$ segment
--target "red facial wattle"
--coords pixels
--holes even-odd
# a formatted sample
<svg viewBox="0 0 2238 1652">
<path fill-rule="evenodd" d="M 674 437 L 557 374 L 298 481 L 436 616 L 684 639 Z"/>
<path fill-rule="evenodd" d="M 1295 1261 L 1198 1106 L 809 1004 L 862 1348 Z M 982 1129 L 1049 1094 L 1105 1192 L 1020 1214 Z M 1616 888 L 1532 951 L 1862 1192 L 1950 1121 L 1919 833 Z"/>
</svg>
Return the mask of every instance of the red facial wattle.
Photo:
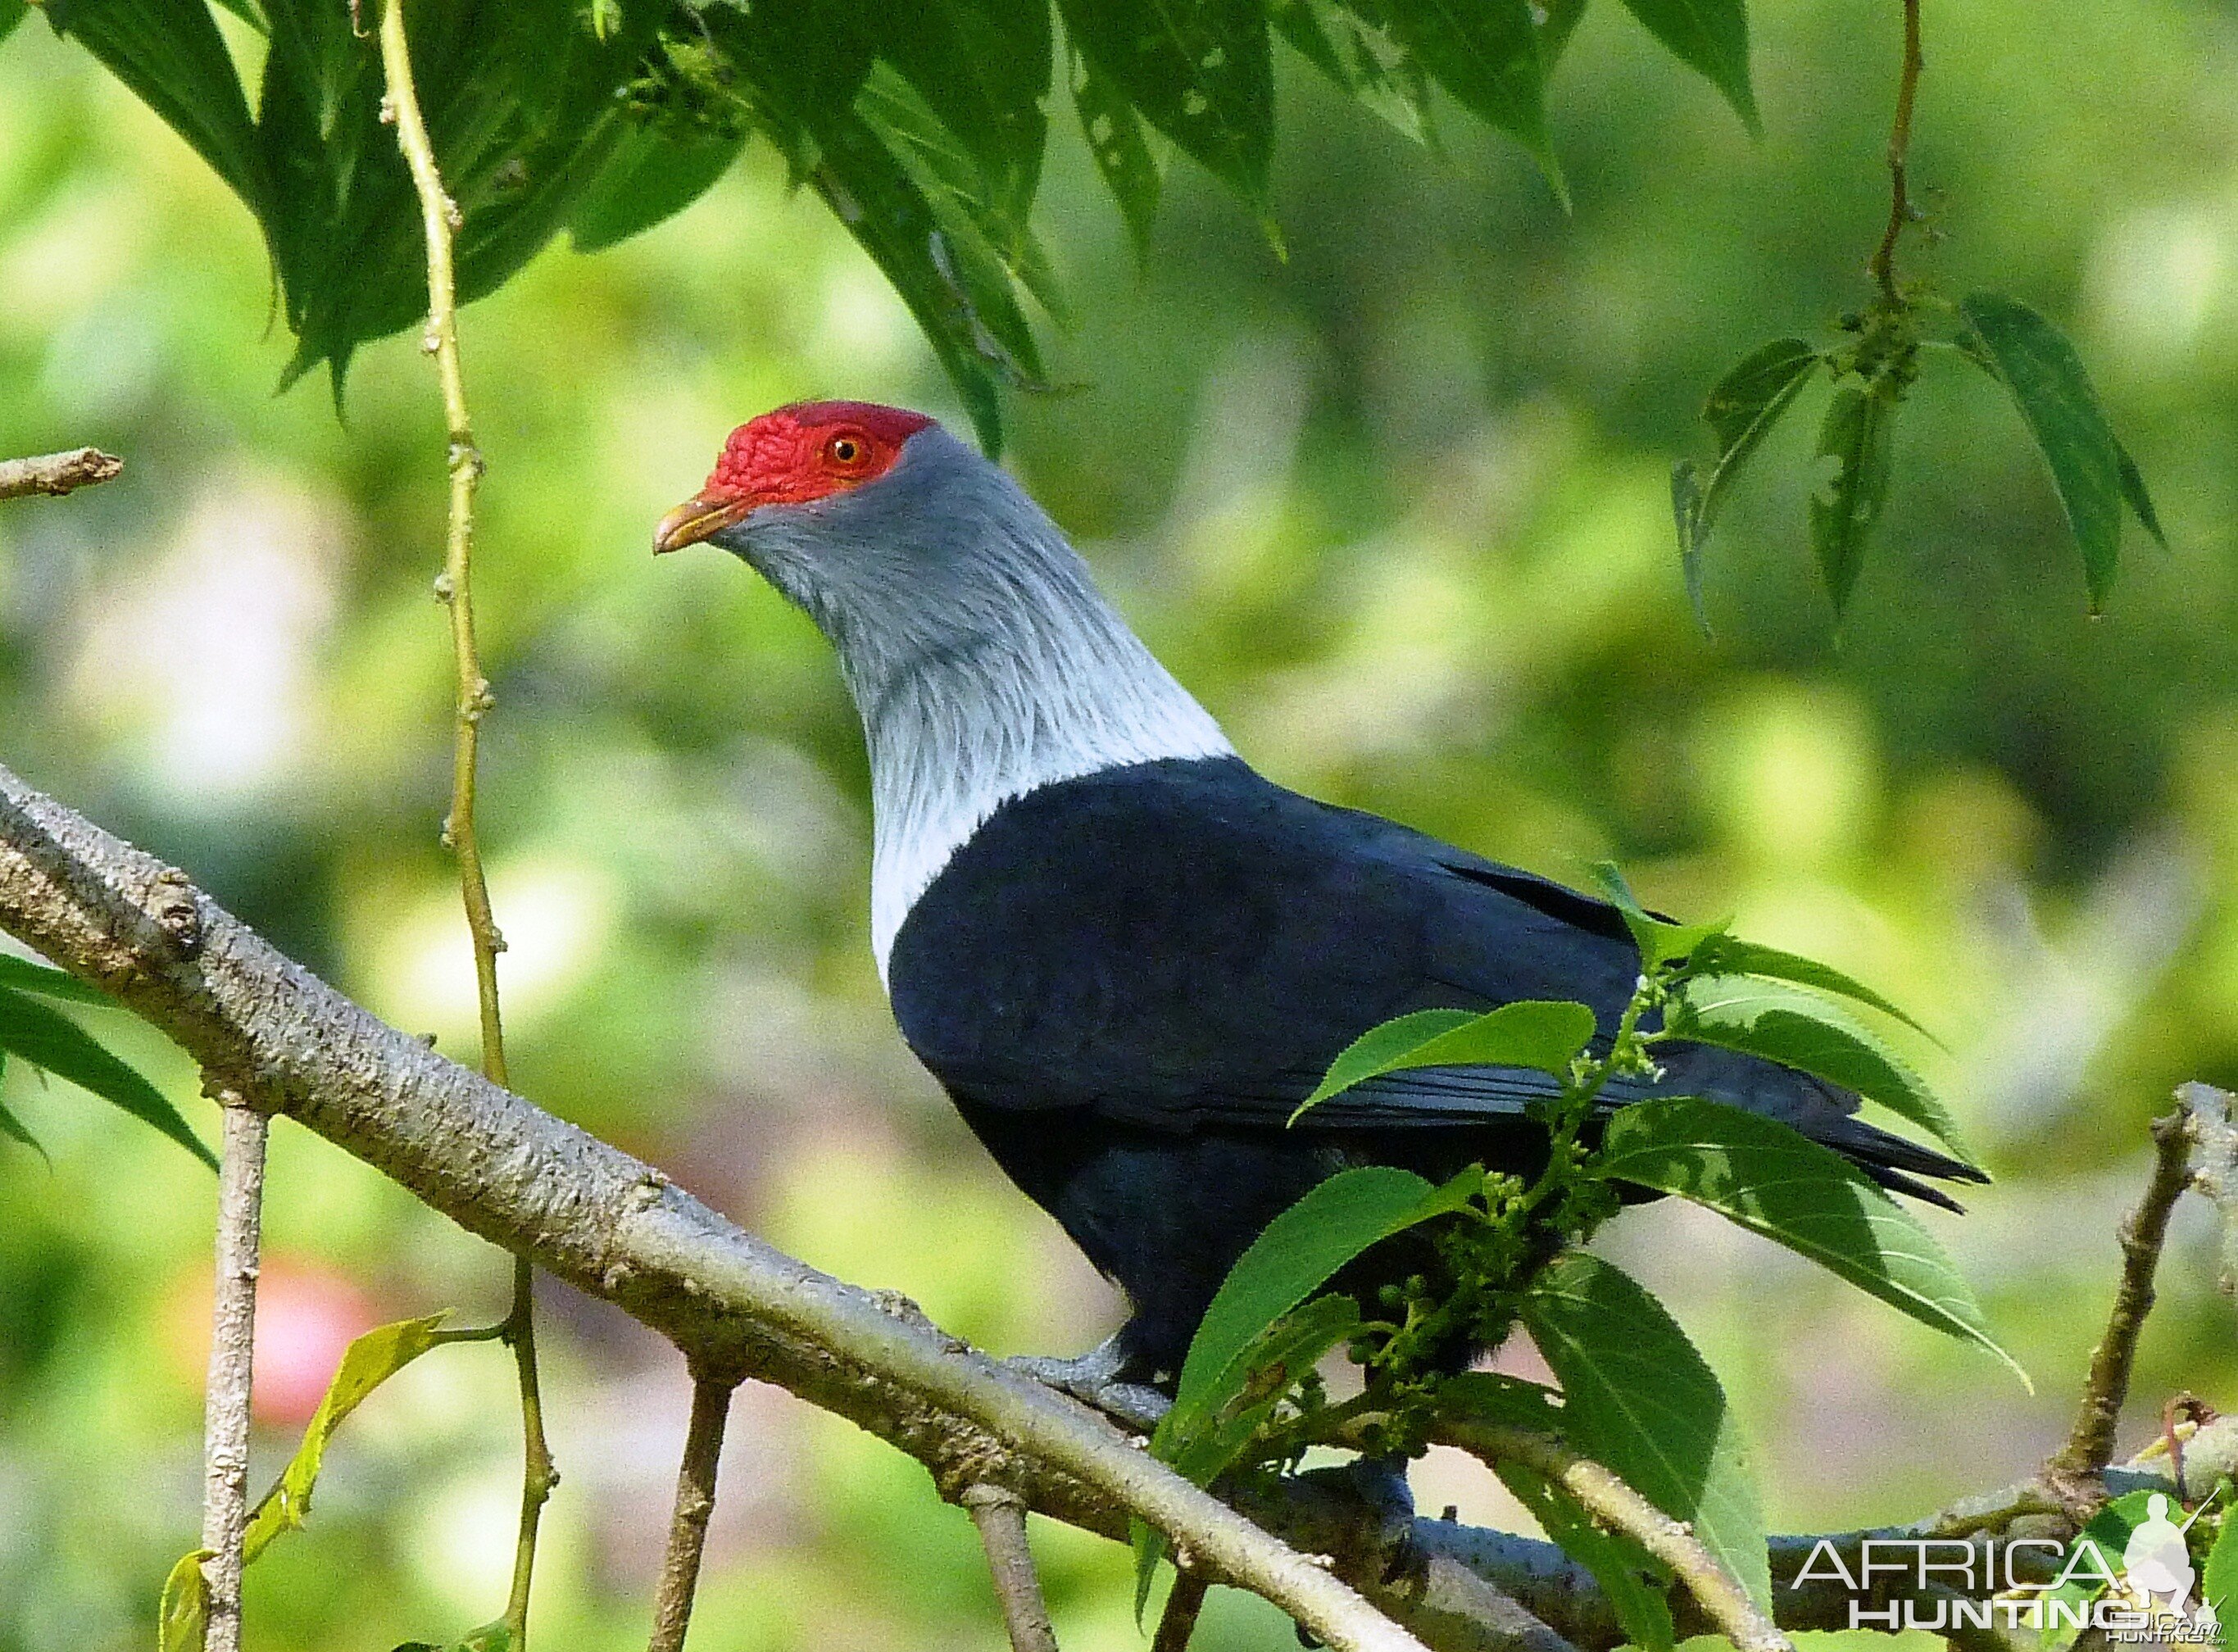
<svg viewBox="0 0 2238 1652">
<path fill-rule="evenodd" d="M 881 477 L 891 468 L 910 437 L 935 422 L 921 413 L 868 402 L 824 401 L 793 404 L 764 414 L 732 431 L 705 486 L 697 497 L 669 512 L 659 525 L 653 541 L 656 555 L 711 538 L 765 506 L 807 504 L 850 490 Z"/>
</svg>

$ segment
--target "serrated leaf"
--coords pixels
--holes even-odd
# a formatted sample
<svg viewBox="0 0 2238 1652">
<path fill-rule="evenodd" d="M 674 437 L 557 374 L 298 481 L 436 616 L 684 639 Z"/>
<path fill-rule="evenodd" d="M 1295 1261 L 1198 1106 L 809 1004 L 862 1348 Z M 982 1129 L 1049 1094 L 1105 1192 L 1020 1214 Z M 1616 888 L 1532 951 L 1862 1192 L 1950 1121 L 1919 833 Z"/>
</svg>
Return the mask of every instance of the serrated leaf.
<svg viewBox="0 0 2238 1652">
<path fill-rule="evenodd" d="M 1590 1173 L 1685 1197 L 1795 1251 L 1930 1327 L 1974 1343 L 2002 1361 L 2028 1384 L 2026 1374 L 1994 1338 L 1965 1281 L 1925 1228 L 1847 1160 L 1778 1121 L 1713 1100 L 1690 1097 L 1650 1100 L 1620 1110 L 1609 1122 Z"/>
<path fill-rule="evenodd" d="M 1190 1410 L 1216 1403 L 1223 1384 L 1235 1381 L 1237 1358 L 1266 1325 L 1295 1308 L 1347 1263 L 1376 1243 L 1427 1220 L 1460 1209 L 1481 1186 L 1481 1173 L 1465 1173 L 1440 1187 L 1404 1169 L 1371 1166 L 1342 1171 L 1319 1184 L 1268 1225 L 1231 1268 L 1189 1345 L 1168 1421 L 1175 1431 L 1187 1424 Z"/>
<path fill-rule="evenodd" d="M 1653 1652 L 1661 1652 L 1673 1644 L 1674 1628 L 1667 1597 L 1670 1572 L 1631 1539 L 1599 1523 L 1562 1488 L 1526 1465 L 1502 1457 L 1493 1464 L 1495 1472 L 1537 1519 L 1549 1538 L 1593 1574 L 1630 1643 Z M 1449 1379 L 1438 1389 L 1437 1407 L 1440 1417 L 1480 1419 L 1561 1437 L 1564 1420 L 1559 1395 L 1540 1384 L 1497 1373 L 1467 1372 Z"/>
<path fill-rule="evenodd" d="M 1493 1464 L 1495 1474 L 1533 1517 L 1552 1542 L 1589 1571 L 1600 1587 L 1626 1642 L 1649 1652 L 1665 1652 L 1676 1643 L 1675 1627 L 1667 1595 L 1669 1572 L 1634 1541 L 1599 1523 L 1565 1490 L 1524 1464 L 1504 1459 Z"/>
<path fill-rule="evenodd" d="M 64 972 L 6 954 L 0 954 L 0 988 L 10 988 L 63 1001 L 99 1007 L 118 1008 L 117 1001 L 104 991 Z"/>
<path fill-rule="evenodd" d="M 1785 981 L 1863 1003 L 1900 1021 L 1933 1041 L 1934 1035 L 1902 1008 L 1841 970 L 1798 955 L 1721 933 L 1710 941 L 1696 961 L 1703 973 L 1753 975 Z"/>
<path fill-rule="evenodd" d="M 301 1528 L 309 1513 L 325 1450 L 340 1425 L 357 1406 L 390 1377 L 440 1342 L 447 1312 L 379 1326 L 361 1335 L 349 1345 L 295 1453 L 279 1479 L 252 1511 L 244 1536 L 244 1563 L 254 1561 L 283 1532 Z"/>
<path fill-rule="evenodd" d="M 1113 5 L 1106 0 L 1057 0 L 1069 38 L 1083 57 L 1149 122 L 1263 215 L 1274 120 L 1270 45 L 1261 0 L 1148 0 L 1141 5 Z"/>
<path fill-rule="evenodd" d="M 1545 112 L 1545 63 L 1541 34 L 1527 0 L 1379 0 L 1394 34 L 1440 84 L 1471 113 L 1515 138 L 1538 161 L 1551 186 L 1566 204 L 1566 191 L 1547 135 Z"/>
<path fill-rule="evenodd" d="M 1780 981 L 1751 975 L 1719 975 L 1696 978 L 1683 983 L 1665 1021 L 1674 1036 L 1750 1054 L 1801 1070 L 1875 1101 L 1932 1133 L 1963 1160 L 1973 1161 L 1951 1116 L 1919 1075 L 1880 1039 L 1831 1000 Z"/>
<path fill-rule="evenodd" d="M 201 1563 L 212 1557 L 214 1551 L 198 1549 L 180 1558 L 167 1576 L 159 1600 L 159 1652 L 202 1652 L 206 1643 L 209 1588 Z"/>
<path fill-rule="evenodd" d="M 1195 1411 L 1162 1441 L 1155 1435 L 1152 1447 L 1180 1473 L 1197 1484 L 1208 1484 L 1237 1461 L 1282 1399 L 1330 1351 L 1347 1339 L 1359 1323 L 1358 1305 L 1348 1297 L 1329 1296 L 1309 1300 L 1268 1325 L 1248 1344 L 1235 1363 L 1243 1380 L 1219 1403 Z M 1138 1520 L 1129 1527 L 1136 1568 L 1137 1617 L 1142 1616 L 1155 1566 L 1165 1552 L 1163 1536 Z"/>
<path fill-rule="evenodd" d="M 1865 388 L 1846 384 L 1837 388 L 1822 425 L 1818 451 L 1821 460 L 1832 459 L 1831 472 L 1811 496 L 1808 509 L 1811 538 L 1837 622 L 1844 613 L 1862 566 L 1864 553 L 1885 506 L 1892 469 L 1894 391 L 1878 385 Z"/>
<path fill-rule="evenodd" d="M 858 98 L 858 111 L 902 164 L 942 220 L 960 240 L 970 243 L 970 256 L 993 278 L 997 265 L 1052 315 L 1063 314 L 1064 300 L 1048 253 L 1026 221 L 1025 202 L 1006 203 L 995 194 L 975 161 L 910 83 L 884 64 L 875 65 Z M 1035 344 L 1029 328 L 1017 347 L 1030 356 Z"/>
<path fill-rule="evenodd" d="M 1639 23 L 1683 63 L 1704 75 L 1725 97 L 1751 135 L 1761 135 L 1762 127 L 1750 79 L 1748 25 L 1743 0 L 1624 0 Z"/>
<path fill-rule="evenodd" d="M 1430 80 L 1421 64 L 1387 26 L 1337 0 L 1272 0 L 1268 9 L 1277 32 L 1325 76 L 1394 129 L 1416 142 L 1434 146 Z"/>
<path fill-rule="evenodd" d="M 1605 861 L 1593 863 L 1592 874 L 1619 912 L 1640 953 L 1644 969 L 1689 959 L 1705 944 L 1725 934 L 1730 920 L 1685 925 L 1650 912 L 1640 904 L 1614 862 Z"/>
<path fill-rule="evenodd" d="M 1562 1385 L 1565 1439 L 1607 1467 L 1665 1513 L 1690 1523 L 1698 1538 L 1721 1560 L 1759 1605 L 1770 1609 L 1769 1563 L 1758 1496 L 1729 1404 L 1713 1373 L 1679 1327 L 1647 1292 L 1617 1268 L 1586 1252 L 1571 1250 L 1540 1272 L 1523 1299 L 1522 1319 Z"/>
<path fill-rule="evenodd" d="M 0 1048 L 105 1100 L 170 1138 L 215 1170 L 218 1162 L 162 1093 L 69 1018 L 36 999 L 0 988 Z"/>
<path fill-rule="evenodd" d="M 2121 1574 L 2127 1543 L 2137 1527 L 2149 1517 L 2151 1499 L 2158 1493 L 2140 1489 L 2114 1498 L 2101 1507 L 2067 1550 L 2059 1574 L 2068 1579 L 2043 1592 L 2043 1642 L 2048 1647 L 2056 1638 L 2060 1618 L 2102 1595 L 2108 1577 Z M 2085 1543 L 2096 1549 L 2096 1561 L 2083 1557 L 2078 1565 L 2078 1554 Z"/>
<path fill-rule="evenodd" d="M 625 129 L 597 175 L 570 211 L 567 226 L 575 249 L 586 254 L 606 249 L 660 223 L 692 203 L 716 183 L 745 147 L 745 136 L 689 135 L 671 133 L 651 122 Z"/>
<path fill-rule="evenodd" d="M 2238 1513 L 2233 1513 L 2226 1500 L 2221 1527 L 2202 1569 L 2199 1598 L 2215 1613 L 2218 1621 L 2226 1625 L 2238 1620 Z"/>
<path fill-rule="evenodd" d="M 34 1151 L 51 1166 L 51 1161 L 43 1146 L 17 1115 L 3 1105 L 0 1105 L 0 1133 Z M 0 1074 L 4 1074 L 4 1056 L 0 1056 Z"/>
<path fill-rule="evenodd" d="M 1290 1123 L 1318 1103 L 1373 1078 L 1393 1071 L 1435 1067 L 1526 1067 L 1562 1077 L 1592 1038 L 1595 1025 L 1592 1010 L 1580 1003 L 1525 1000 L 1483 1014 L 1444 1010 L 1419 1011 L 1379 1025 L 1353 1041 L 1334 1061 L 1319 1085 L 1293 1113 Z"/>
<path fill-rule="evenodd" d="M 1162 169 L 1131 104 L 1089 62 L 1075 52 L 1071 75 L 1072 96 L 1082 129 L 1099 172 L 1118 203 L 1138 259 L 1147 261 L 1162 186 Z"/>
<path fill-rule="evenodd" d="M 410 37 L 415 81 L 445 188 L 461 213 L 454 243 L 458 297 L 463 304 L 497 288 L 566 226 L 576 205 L 602 176 L 618 143 L 640 122 L 618 94 L 639 73 L 661 19 L 656 8 L 628 7 L 601 39 L 574 0 L 420 0 L 412 11 Z M 271 33 L 256 129 L 274 197 L 265 225 L 297 348 L 282 384 L 325 362 L 339 387 L 353 354 L 364 342 L 419 325 L 427 314 L 426 254 L 420 208 L 391 126 L 380 119 L 385 86 L 373 44 L 353 31 L 348 9 L 321 0 L 268 0 Z"/>
<path fill-rule="evenodd" d="M 917 0 L 908 5 L 845 8 L 838 13 L 888 67 L 911 89 L 967 160 L 974 190 L 999 220 L 1022 232 L 1038 183 L 1047 127 L 1041 100 L 1049 89 L 1052 69 L 1052 36 L 1048 0 Z"/>
<path fill-rule="evenodd" d="M 1968 326 L 1967 354 L 2005 386 L 2051 472 L 2062 506 L 2082 555 L 2093 612 L 2102 610 L 2117 569 L 2122 513 L 2125 503 L 2159 539 L 2158 520 L 2137 467 L 2115 436 L 2075 347 L 2050 321 L 2024 304 L 2002 294 L 1977 293 L 1962 301 L 1958 310 Z"/>
<path fill-rule="evenodd" d="M 269 190 L 247 100 L 233 62 L 204 0 L 47 0 L 43 9 L 55 31 L 79 42 L 200 154 L 241 200 L 261 218 L 266 212 Z"/>
</svg>

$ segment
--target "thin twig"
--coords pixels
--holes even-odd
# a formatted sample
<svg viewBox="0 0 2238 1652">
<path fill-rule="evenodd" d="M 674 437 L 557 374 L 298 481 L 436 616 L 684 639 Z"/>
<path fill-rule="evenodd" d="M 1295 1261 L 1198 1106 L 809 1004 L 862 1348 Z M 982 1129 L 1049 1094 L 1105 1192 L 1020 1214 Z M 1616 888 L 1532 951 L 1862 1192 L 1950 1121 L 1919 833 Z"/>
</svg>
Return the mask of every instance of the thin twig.
<svg viewBox="0 0 2238 1652">
<path fill-rule="evenodd" d="M 2155 1120 L 2150 1127 L 2157 1157 L 2139 1206 L 2117 1228 L 2122 1259 L 2122 1274 L 2104 1332 L 2093 1352 L 2079 1410 L 2066 1443 L 2045 1466 L 2055 1489 L 2068 1490 L 2096 1481 L 2112 1457 L 2121 1409 L 2127 1397 L 2139 1334 L 2155 1301 L 2154 1277 L 2173 1206 L 2188 1184 L 2191 1136 L 2188 1114 L 2181 1110 Z"/>
<path fill-rule="evenodd" d="M 1024 1502 L 1007 1488 L 981 1483 L 967 1488 L 959 1497 L 979 1531 L 1013 1652 L 1057 1652 L 1056 1640 L 1029 1543 Z"/>
<path fill-rule="evenodd" d="M 648 1652 L 681 1652 L 687 1632 L 709 1525 L 714 1506 L 720 1454 L 735 1378 L 696 1377 L 666 1553 L 658 1589 Z"/>
<path fill-rule="evenodd" d="M 63 496 L 85 486 L 109 481 L 122 472 L 122 459 L 89 446 L 56 453 L 0 461 L 0 501 L 36 494 Z"/>
<path fill-rule="evenodd" d="M 2238 1101 L 2230 1093 L 2198 1081 L 2181 1086 L 2175 1095 L 2186 1111 L 2197 1149 L 2192 1179 L 2194 1187 L 2215 1206 L 2222 1223 L 2221 1261 L 2219 1283 L 2226 1295 L 2238 1296 L 2238 1113 L 2233 1107 Z"/>
<path fill-rule="evenodd" d="M 1742 1652 L 1793 1652 L 1792 1644 L 1755 1602 L 1731 1571 L 1685 1523 L 1659 1510 L 1610 1470 L 1579 1453 L 1555 1437 L 1528 1430 L 1467 1419 L 1450 1419 L 1439 1424 L 1437 1438 L 1491 1463 L 1506 1459 L 1526 1466 L 1567 1491 L 1593 1517 L 1635 1539 L 1648 1553 L 1671 1567 L 1716 1628 Z"/>
<path fill-rule="evenodd" d="M 1869 265 L 1870 273 L 1881 289 L 1884 301 L 1892 307 L 1900 305 L 1893 261 L 1904 229 L 1915 219 L 1909 198 L 1907 175 L 1908 155 L 1917 86 L 1923 63 L 1921 43 L 1920 0 L 1904 0 L 1904 43 L 1897 101 L 1886 154 L 1891 182 L 1890 214 L 1883 236 Z"/>
<path fill-rule="evenodd" d="M 387 90 L 383 113 L 392 120 L 421 207 L 427 254 L 429 317 L 422 347 L 435 358 L 448 435 L 449 504 L 444 567 L 434 590 L 449 611 L 456 679 L 452 801 L 442 836 L 455 855 L 475 966 L 483 1072 L 497 1085 L 508 1084 L 495 961 L 505 945 L 492 913 L 478 837 L 475 812 L 480 727 L 494 700 L 479 659 L 472 594 L 473 498 L 485 466 L 473 437 L 465 392 L 457 321 L 453 237 L 463 219 L 445 188 L 415 89 L 401 0 L 387 0 L 378 31 Z M 514 1570 L 505 1618 L 516 1649 L 523 1648 L 541 1510 L 557 1481 L 542 1424 L 533 1324 L 533 1270 L 525 1259 L 516 1259 L 507 1340 L 514 1351 L 523 1417 L 524 1471 Z"/>
<path fill-rule="evenodd" d="M 1149 1652 L 1186 1652 L 1210 1587 L 1200 1572 L 1189 1569 L 1178 1570 L 1153 1638 Z"/>
<path fill-rule="evenodd" d="M 260 1250 L 261 1212 L 268 1120 L 234 1091 L 223 1090 L 222 1153 L 217 1214 L 215 1285 L 206 1392 L 204 1505 L 202 1546 L 211 1556 L 202 1563 L 209 1590 L 206 1645 L 209 1652 L 239 1652 L 244 1535 L 247 1519 L 253 1338 Z"/>
</svg>

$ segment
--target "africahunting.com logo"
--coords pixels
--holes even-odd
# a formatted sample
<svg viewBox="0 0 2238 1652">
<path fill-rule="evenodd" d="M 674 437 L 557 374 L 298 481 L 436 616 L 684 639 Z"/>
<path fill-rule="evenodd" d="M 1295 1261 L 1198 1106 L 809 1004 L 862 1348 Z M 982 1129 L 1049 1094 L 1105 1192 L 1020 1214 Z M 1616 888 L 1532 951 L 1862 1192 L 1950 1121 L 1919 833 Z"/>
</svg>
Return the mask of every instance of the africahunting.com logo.
<svg viewBox="0 0 2238 1652">
<path fill-rule="evenodd" d="M 1851 1545 L 1821 1538 L 1789 1587 L 1837 1585 L 1849 1591 L 1848 1627 L 1946 1634 L 1971 1629 L 2037 1632 L 2049 1645 L 2089 1629 L 2116 1643 L 2215 1647 L 2227 1639 L 2217 1613 L 2238 1609 L 2238 1602 L 2203 1599 L 2188 1534 L 2216 1498 L 2212 1496 L 2186 1516 L 2162 1493 L 2122 1498 L 2071 1543 L 2044 1538 L 2015 1537 L 1990 1545 L 1959 1537 L 1876 1536 Z"/>
</svg>

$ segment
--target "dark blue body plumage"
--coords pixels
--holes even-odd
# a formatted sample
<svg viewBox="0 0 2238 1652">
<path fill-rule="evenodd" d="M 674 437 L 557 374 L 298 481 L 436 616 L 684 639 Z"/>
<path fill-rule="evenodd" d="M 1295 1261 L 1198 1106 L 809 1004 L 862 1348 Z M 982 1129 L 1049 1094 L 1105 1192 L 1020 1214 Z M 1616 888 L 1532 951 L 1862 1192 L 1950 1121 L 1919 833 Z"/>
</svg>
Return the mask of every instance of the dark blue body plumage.
<svg viewBox="0 0 2238 1652">
<path fill-rule="evenodd" d="M 1361 1162 L 1399 1165 L 1439 1179 L 1474 1160 L 1527 1172 L 1544 1141 L 1522 1107 L 1553 1087 L 1545 1074 L 1514 1069 L 1439 1069 L 1396 1074 L 1332 1100 L 1288 1128 L 1288 1116 L 1348 1041 L 1375 1022 L 1423 1008 L 1484 1008 L 1528 997 L 1582 1000 L 1610 1027 L 1637 979 L 1639 956 L 1614 909 L 1557 884 L 1486 861 L 1383 819 L 1320 803 L 1273 784 L 1233 757 L 1137 763 L 1042 786 L 1003 804 L 964 842 L 915 902 L 894 940 L 887 975 L 899 1029 L 1001 1166 L 1128 1294 L 1136 1314 L 1121 1336 L 1133 1377 L 1170 1375 L 1225 1272 L 1269 1219 L 1334 1170 Z M 1885 1184 L 1944 1202 L 1903 1173 L 1974 1178 L 1968 1167 L 1857 1120 L 1855 1099 L 1797 1072 L 1725 1051 L 1672 1045 L 1663 1090 L 1711 1094 L 1778 1119 L 1844 1153 Z M 1387 1276 L 1414 1265 L 1402 1253 L 1386 1259 Z"/>
</svg>

